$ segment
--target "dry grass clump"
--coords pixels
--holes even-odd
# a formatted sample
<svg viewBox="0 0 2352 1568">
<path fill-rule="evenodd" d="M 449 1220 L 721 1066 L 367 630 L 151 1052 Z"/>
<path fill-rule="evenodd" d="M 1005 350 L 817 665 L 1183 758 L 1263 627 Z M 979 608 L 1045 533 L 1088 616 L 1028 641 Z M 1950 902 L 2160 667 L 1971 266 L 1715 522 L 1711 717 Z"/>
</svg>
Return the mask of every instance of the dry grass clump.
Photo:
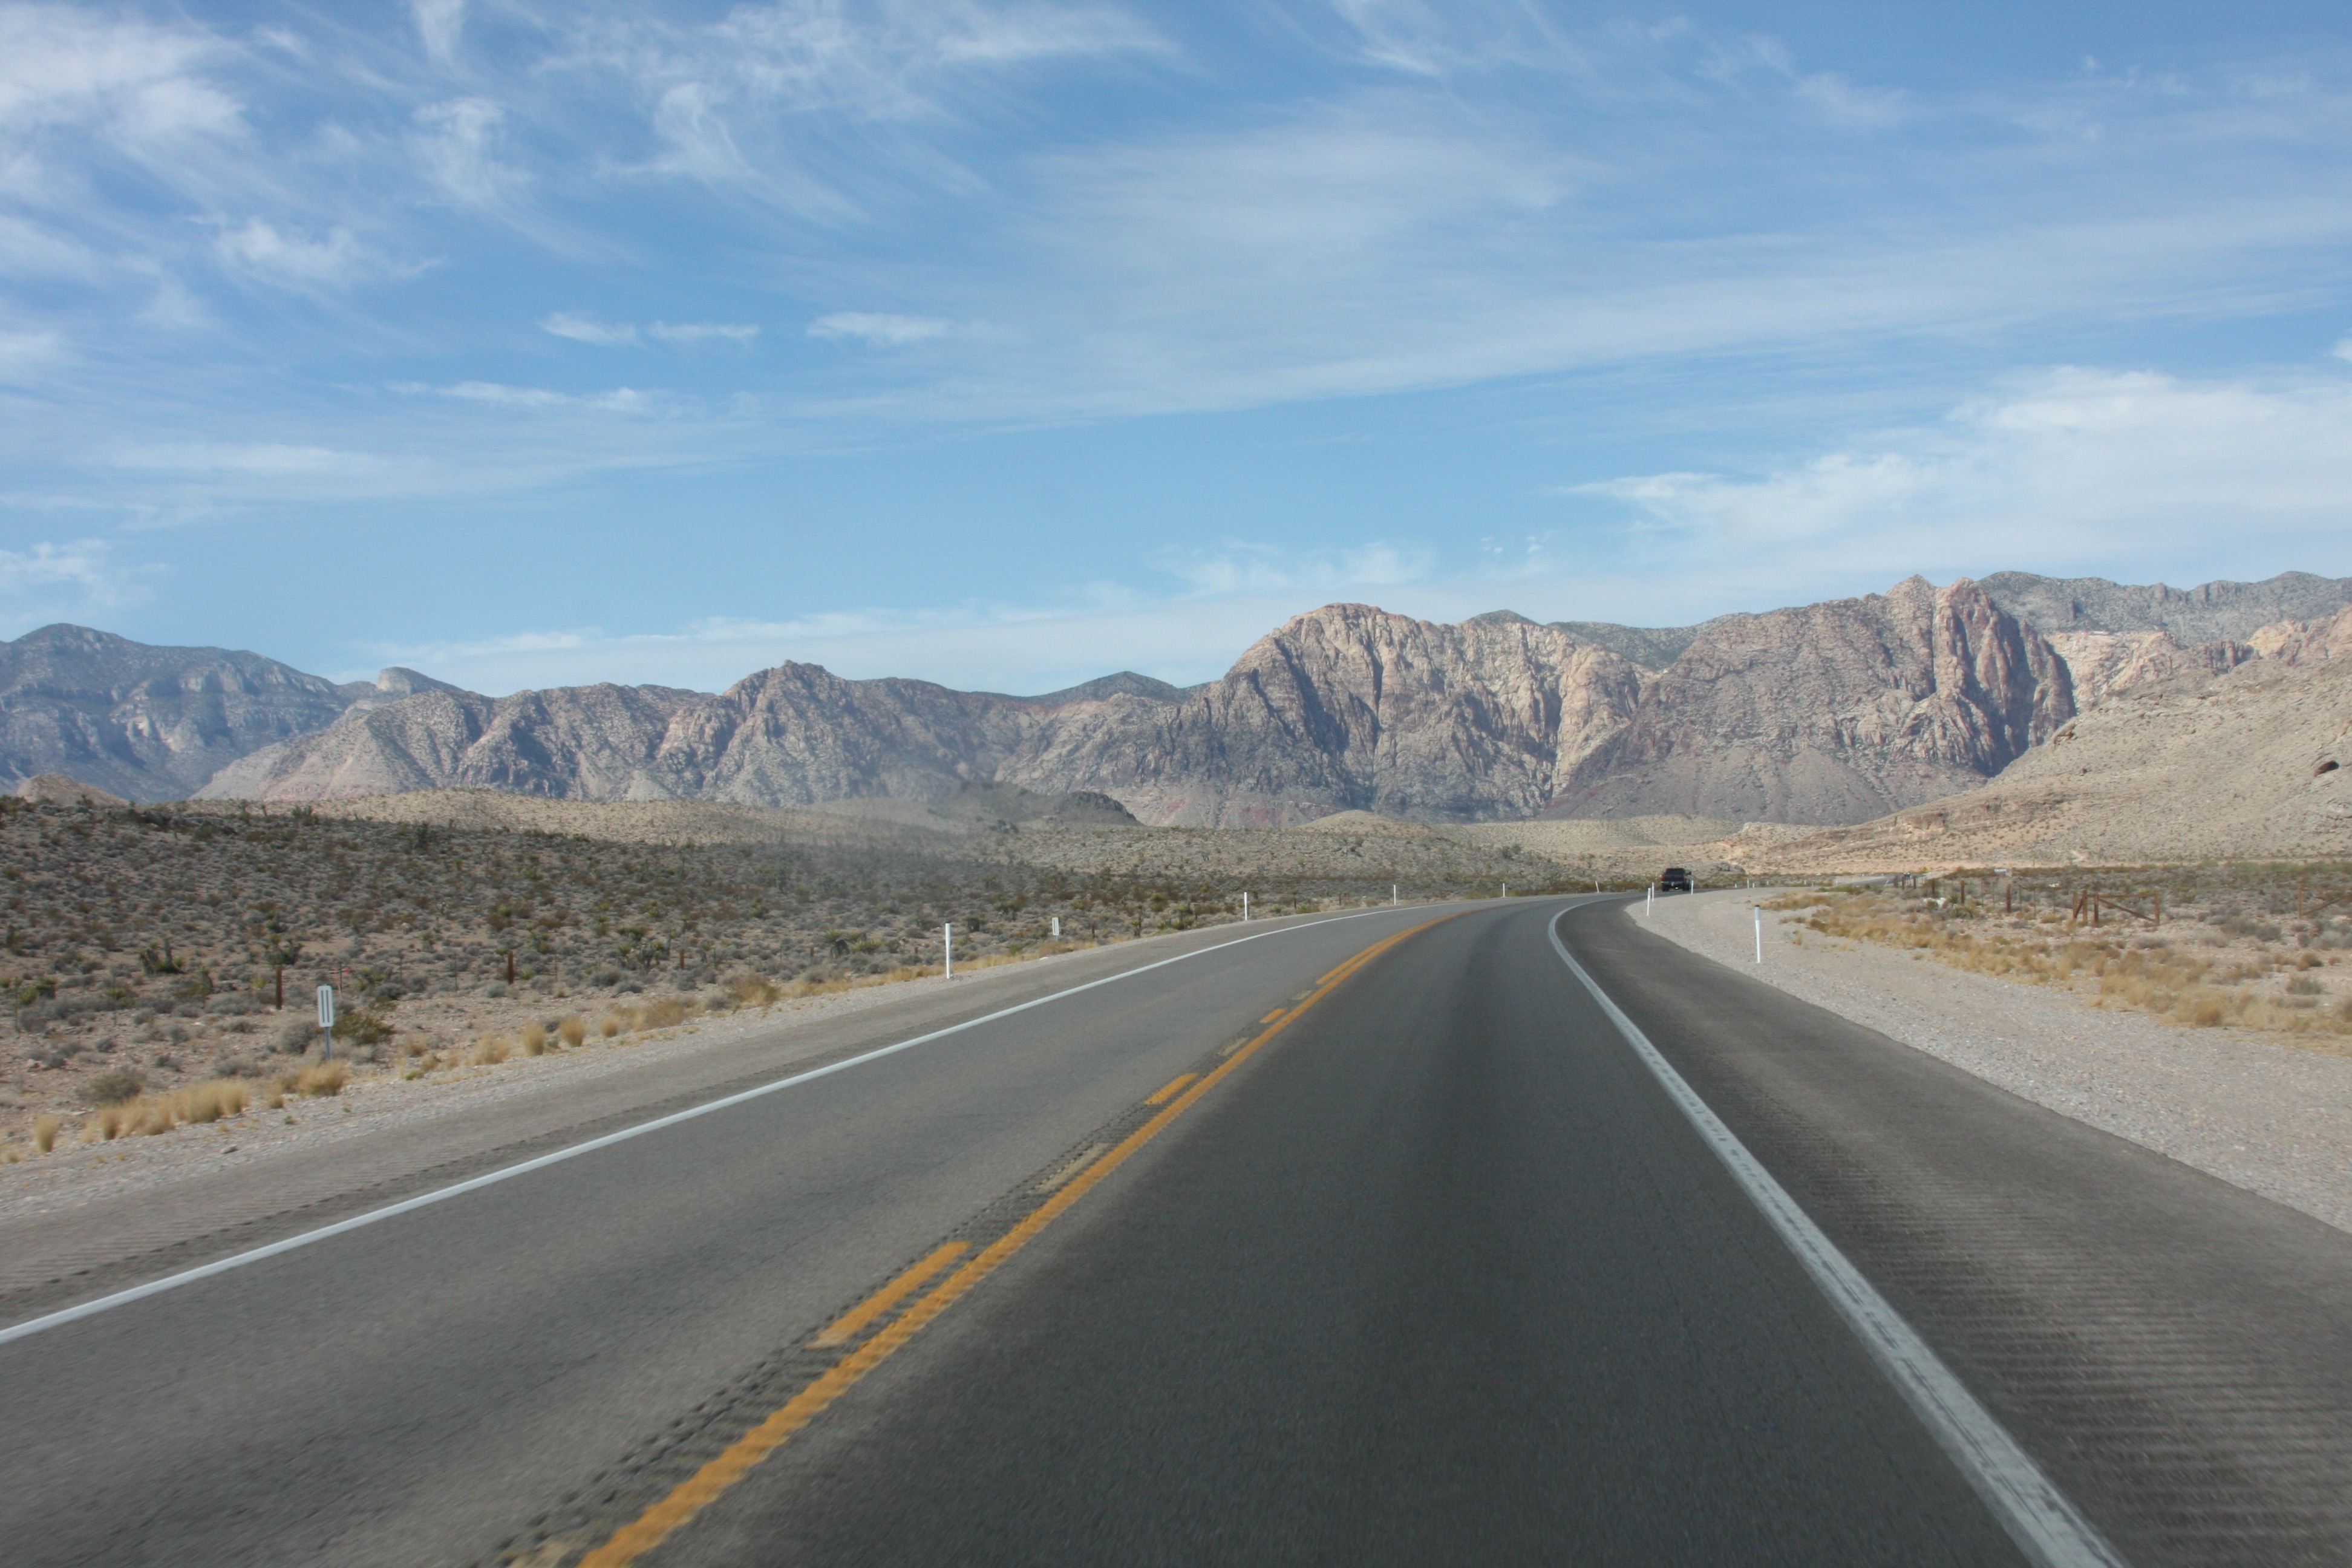
<svg viewBox="0 0 2352 1568">
<path fill-rule="evenodd" d="M 548 1048 L 550 1036 L 545 1027 L 537 1021 L 526 1025 L 520 1033 L 519 1043 L 523 1055 L 534 1058 L 542 1056 Z"/>
<path fill-rule="evenodd" d="M 557 1028 L 557 1036 L 566 1047 L 576 1048 L 583 1044 L 587 1037 L 587 1024 L 578 1014 L 570 1014 L 560 1020 Z"/>
<path fill-rule="evenodd" d="M 54 1147 L 60 1124 L 60 1119 L 53 1113 L 44 1113 L 36 1118 L 33 1127 L 33 1141 L 37 1151 L 44 1154 L 49 1153 Z"/>
<path fill-rule="evenodd" d="M 250 1102 L 246 1086 L 233 1080 L 212 1080 L 168 1093 L 139 1096 L 102 1105 L 87 1121 L 82 1137 L 89 1142 L 110 1141 L 125 1135 L 161 1135 L 181 1125 L 203 1125 L 244 1113 Z"/>
<path fill-rule="evenodd" d="M 2352 995 L 2330 1009 L 2324 1005 L 2330 989 L 2315 974 L 2331 962 L 2320 950 L 2290 947 L 2290 941 L 2352 946 L 2352 931 L 2332 931 L 2315 918 L 2293 933 L 2209 899 L 2203 916 L 2172 920 L 2159 929 L 2146 921 L 2093 926 L 2040 909 L 2008 910 L 1879 889 L 1797 893 L 1765 902 L 1767 910 L 1811 910 L 1804 928 L 1828 936 L 1913 951 L 1959 969 L 2027 982 L 2090 990 L 2101 1004 L 2129 1007 L 2195 1027 L 2230 1026 L 2304 1035 L 2352 1037 Z"/>
<path fill-rule="evenodd" d="M 314 1064 L 303 1068 L 298 1076 L 296 1085 L 300 1094 L 307 1098 L 322 1098 L 339 1096 L 349 1081 L 349 1070 L 341 1060 Z"/>
<path fill-rule="evenodd" d="M 732 976 L 726 983 L 726 991 L 738 1006 L 766 1005 L 782 998 L 785 989 L 758 975 L 743 973 Z"/>
</svg>

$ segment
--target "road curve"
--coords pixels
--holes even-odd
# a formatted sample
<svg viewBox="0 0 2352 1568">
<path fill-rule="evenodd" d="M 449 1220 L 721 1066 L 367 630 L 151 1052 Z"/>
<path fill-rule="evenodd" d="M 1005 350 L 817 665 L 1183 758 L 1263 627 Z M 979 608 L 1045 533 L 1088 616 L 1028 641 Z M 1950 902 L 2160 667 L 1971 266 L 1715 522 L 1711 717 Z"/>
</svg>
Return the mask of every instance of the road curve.
<svg viewBox="0 0 2352 1568">
<path fill-rule="evenodd" d="M 1550 926 L 1689 1085 L 2131 1563 L 2343 1563 L 2352 1548 L 2352 1237 L 2037 1108 L 1643 933 L 1614 900 L 1375 912 L 1201 954 L 0 1347 L 0 1536 L 11 1563 L 1232 1562 L 2017 1563 L 2014 1542 L 1552 946 Z"/>
</svg>

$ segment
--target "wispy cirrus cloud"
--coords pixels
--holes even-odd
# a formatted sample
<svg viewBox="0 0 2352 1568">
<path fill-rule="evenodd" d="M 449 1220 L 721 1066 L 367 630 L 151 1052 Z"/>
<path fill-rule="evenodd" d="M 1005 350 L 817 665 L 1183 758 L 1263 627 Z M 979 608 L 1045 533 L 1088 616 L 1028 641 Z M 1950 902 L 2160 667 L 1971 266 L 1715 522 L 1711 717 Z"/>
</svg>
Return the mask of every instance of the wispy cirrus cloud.
<svg viewBox="0 0 2352 1568">
<path fill-rule="evenodd" d="M 589 394 L 570 394 L 549 389 L 474 381 L 439 386 L 411 383 L 396 384 L 390 390 L 405 395 L 434 396 L 517 410 L 561 409 L 627 416 L 677 414 L 688 411 L 688 401 L 668 393 L 622 387 Z"/>
<path fill-rule="evenodd" d="M 833 341 L 855 340 L 877 347 L 895 347 L 942 338 L 953 331 L 954 323 L 939 318 L 883 312 L 835 311 L 814 319 L 806 329 L 808 336 Z"/>
<path fill-rule="evenodd" d="M 2083 570 L 2108 560 L 2121 540 L 2150 574 L 2228 575 L 2231 560 L 2291 559 L 2315 543 L 2340 542 L 2352 510 L 2352 376 L 2201 381 L 2148 373 L 2073 367 L 2030 374 L 1956 408 L 1940 423 L 1881 432 L 1754 475 L 1657 472 L 1570 487 L 1566 493 L 1621 502 L 1660 531 L 1660 550 L 1703 553 L 1718 571 L 1765 571 L 1788 580 L 1912 571 Z"/>
<path fill-rule="evenodd" d="M 87 130 L 124 149 L 142 153 L 160 152 L 191 136 L 230 134 L 243 128 L 244 113 L 237 98 L 206 73 L 233 52 L 219 40 L 196 27 L 162 24 L 65 5 L 13 5 L 0 8 L 0 129 L 16 140 L 52 130 Z"/>
<path fill-rule="evenodd" d="M 714 343 L 742 347 L 755 342 L 761 329 L 756 324 L 705 322 L 672 323 L 656 321 L 642 328 L 633 323 L 609 323 L 581 313 L 557 311 L 540 321 L 541 330 L 551 334 L 597 347 L 641 347 L 648 341 L 676 347 L 695 347 Z"/>
<path fill-rule="evenodd" d="M 223 230 L 215 238 L 215 248 L 222 260 L 236 272 L 268 282 L 295 287 L 341 287 L 380 268 L 380 264 L 346 228 L 336 226 L 322 234 L 307 234 L 295 228 L 283 228 L 265 218 L 253 216 L 238 227 Z"/>
<path fill-rule="evenodd" d="M 167 571 L 158 563 L 126 563 L 113 543 L 104 539 L 85 538 L 68 541 L 37 541 L 21 548 L 0 548 L 0 635 L 14 637 L 40 624 L 78 616 L 117 611 L 142 603 Z"/>
<path fill-rule="evenodd" d="M 1262 542 L 1226 540 L 1211 548 L 1160 552 L 1152 559 L 1155 569 L 1183 583 L 1193 595 L 1324 598 L 1391 589 L 1428 580 L 1436 566 L 1435 553 L 1427 547 L 1373 542 L 1327 550 L 1306 550 Z"/>
<path fill-rule="evenodd" d="M 420 40 L 431 60 L 445 70 L 453 67 L 462 33 L 467 0 L 412 0 L 411 10 Z"/>
</svg>

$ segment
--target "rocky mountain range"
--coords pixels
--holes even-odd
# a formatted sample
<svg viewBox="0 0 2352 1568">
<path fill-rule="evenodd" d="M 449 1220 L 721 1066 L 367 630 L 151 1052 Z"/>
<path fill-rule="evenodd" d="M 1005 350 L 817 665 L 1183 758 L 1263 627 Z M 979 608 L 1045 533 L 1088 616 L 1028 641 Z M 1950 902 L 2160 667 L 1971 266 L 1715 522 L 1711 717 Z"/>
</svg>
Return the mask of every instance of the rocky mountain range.
<svg viewBox="0 0 2352 1568">
<path fill-rule="evenodd" d="M 10 783 L 55 772 L 131 799 L 181 798 L 194 794 L 224 767 L 260 749 L 333 724 L 368 687 L 343 687 L 255 654 L 211 647 L 157 647 L 89 628 L 61 625 L 44 627 L 0 646 L 0 766 Z"/>
<path fill-rule="evenodd" d="M 814 665 L 783 663 L 717 693 L 609 684 L 485 697 L 396 668 L 371 685 L 338 686 L 251 654 L 149 647 L 78 627 L 48 627 L 0 647 L 0 766 L 11 779 L 58 771 L 132 798 L 320 799 L 455 786 L 602 800 L 703 799 L 781 806 L 866 798 L 933 799 L 976 783 L 1108 795 L 1147 823 L 1193 826 L 1286 826 L 1349 808 L 1434 822 L 1559 816 L 1620 817 L 1667 813 L 1780 823 L 1853 824 L 1984 784 L 2092 706 L 2157 683 L 2304 656 L 2324 617 L 2352 604 L 2352 583 L 2297 574 L 2188 591 L 2005 574 L 1937 588 L 1917 577 L 1877 594 L 1665 629 L 1534 621 L 1503 611 L 1447 626 L 1343 604 L 1301 615 L 1258 640 L 1222 679 L 1183 689 L 1128 671 L 1037 698 L 964 691 L 908 679 L 847 680 Z"/>
<path fill-rule="evenodd" d="M 2248 638 L 2269 651 L 2218 673 L 2191 669 L 2127 687 L 2066 724 L 1990 784 L 1866 823 L 1797 836 L 1751 827 L 1712 851 L 1750 868 L 1784 870 L 1910 868 L 1921 866 L 2098 864 L 2126 866 L 2197 859 L 2343 858 L 2352 847 L 2352 609 L 2325 619 L 2275 623 Z"/>
</svg>

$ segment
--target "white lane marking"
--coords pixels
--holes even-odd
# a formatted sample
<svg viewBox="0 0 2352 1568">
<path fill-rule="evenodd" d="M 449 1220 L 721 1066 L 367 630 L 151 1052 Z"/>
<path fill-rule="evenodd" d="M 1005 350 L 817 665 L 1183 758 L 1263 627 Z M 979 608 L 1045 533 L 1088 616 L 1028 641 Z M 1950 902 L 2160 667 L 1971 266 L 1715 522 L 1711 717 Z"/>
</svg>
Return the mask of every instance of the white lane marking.
<svg viewBox="0 0 2352 1568">
<path fill-rule="evenodd" d="M 1376 910 L 1306 921 L 1224 942 L 1092 981 L 610 1133 L 272 1243 L 0 1329 L 0 1345 L 263 1260 L 619 1143 L 659 1131 L 1093 989 L 1239 945 L 1340 921 L 1398 913 L 1385 905 Z"/>
<path fill-rule="evenodd" d="M 2126 1568 L 2125 1561 L 1813 1222 L 1573 957 L 1560 939 L 1556 916 L 1547 929 L 1555 950 L 1844 1319 L 2001 1524 L 2037 1568 Z"/>
</svg>

